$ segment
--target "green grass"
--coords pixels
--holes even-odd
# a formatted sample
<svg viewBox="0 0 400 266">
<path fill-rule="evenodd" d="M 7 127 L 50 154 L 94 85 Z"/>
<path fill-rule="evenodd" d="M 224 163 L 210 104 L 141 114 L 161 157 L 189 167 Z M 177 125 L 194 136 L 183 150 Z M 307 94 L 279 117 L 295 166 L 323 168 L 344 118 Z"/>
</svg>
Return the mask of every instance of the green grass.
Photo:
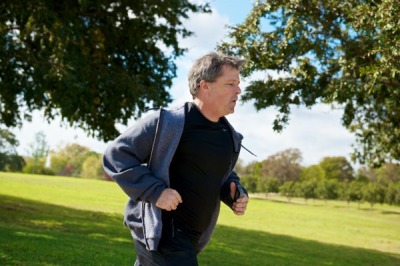
<svg viewBox="0 0 400 266">
<path fill-rule="evenodd" d="M 355 205 L 348 207 L 343 202 L 329 202 L 327 206 L 322 202 L 303 204 L 304 201 L 293 201 L 298 204 L 289 204 L 277 198 L 270 200 L 252 198 L 245 216 L 237 217 L 227 208 L 223 207 L 218 225 L 210 243 L 199 257 L 200 265 L 338 265 L 400 265 L 400 208 L 379 205 L 372 209 L 366 203 L 359 208 Z M 0 173 L 0 265 L 132 265 L 135 257 L 132 241 L 129 232 L 122 224 L 122 214 L 127 198 L 114 182 L 109 182 L 71 178 L 4 173 Z"/>
</svg>

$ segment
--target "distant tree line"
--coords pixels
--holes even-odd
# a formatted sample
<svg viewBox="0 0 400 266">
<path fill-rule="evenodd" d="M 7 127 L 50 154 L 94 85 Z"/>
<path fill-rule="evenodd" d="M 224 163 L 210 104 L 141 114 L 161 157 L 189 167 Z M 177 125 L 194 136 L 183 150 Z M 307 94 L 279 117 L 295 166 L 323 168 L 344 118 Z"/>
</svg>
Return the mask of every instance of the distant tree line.
<svg viewBox="0 0 400 266">
<path fill-rule="evenodd" d="M 400 205 L 400 165 L 395 163 L 387 163 L 377 168 L 371 168 L 363 166 L 355 172 L 352 166 L 345 157 L 340 156 L 334 157 L 325 157 L 317 164 L 305 167 L 301 165 L 302 157 L 300 150 L 292 148 L 274 154 L 260 162 L 255 161 L 245 165 L 239 160 L 235 168 L 247 190 L 252 193 L 279 193 L 284 196 L 290 201 L 294 197 L 302 197 L 306 201 L 310 199 L 331 200 L 341 200 L 359 203 L 363 201 L 369 202 L 372 206 L 377 203 L 387 203 L 393 205 Z M 104 173 L 102 167 L 102 155 L 91 150 L 87 147 L 74 143 L 50 150 L 43 132 L 36 133 L 34 141 L 29 145 L 27 156 L 19 156 L 16 151 L 18 144 L 14 134 L 5 129 L 0 129 L 0 171 L 19 172 L 39 174 L 78 177 L 83 178 L 110 180 Z"/>
<path fill-rule="evenodd" d="M 34 174 L 52 175 L 78 177 L 92 179 L 108 179 L 103 172 L 101 159 L 102 155 L 91 150 L 87 147 L 74 143 L 65 145 L 54 150 L 50 150 L 46 140 L 46 135 L 42 132 L 36 133 L 34 141 L 30 144 L 27 151 L 28 155 L 23 157 L 17 154 L 16 149 L 18 142 L 13 134 L 7 130 L 0 129 L 0 171 L 19 172 Z"/>
<path fill-rule="evenodd" d="M 277 193 L 288 198 L 288 202 L 294 197 L 303 197 L 307 203 L 307 199 L 334 200 L 343 200 L 349 202 L 369 202 L 372 208 L 375 203 L 385 203 L 393 205 L 400 205 L 400 165 L 395 163 L 386 163 L 378 168 L 371 168 L 364 166 L 360 167 L 356 173 L 346 158 L 341 156 L 333 157 L 323 157 L 319 164 L 304 167 L 300 164 L 302 160 L 302 153 L 297 149 L 288 149 L 272 155 L 260 162 L 253 162 L 245 166 L 240 161 L 236 167 L 236 171 L 241 177 L 241 181 L 249 192 L 258 193 Z"/>
</svg>

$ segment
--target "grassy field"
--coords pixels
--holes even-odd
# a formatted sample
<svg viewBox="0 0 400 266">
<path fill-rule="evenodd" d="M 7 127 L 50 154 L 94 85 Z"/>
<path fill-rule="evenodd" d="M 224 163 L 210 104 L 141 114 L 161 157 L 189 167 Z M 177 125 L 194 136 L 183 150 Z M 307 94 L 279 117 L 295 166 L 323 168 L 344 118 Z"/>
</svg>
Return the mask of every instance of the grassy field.
<svg viewBox="0 0 400 266">
<path fill-rule="evenodd" d="M 373 210 L 365 203 L 358 208 L 355 203 L 349 207 L 343 202 L 329 202 L 325 207 L 325 203 L 309 201 L 307 205 L 301 199 L 289 204 L 278 197 L 266 199 L 252 198 L 245 216 L 237 217 L 226 207 L 222 208 L 219 222 L 211 242 L 199 257 L 199 265 L 305 265 L 360 265 L 400 265 L 400 208 L 383 205 L 375 206 Z M 122 214 L 127 198 L 114 182 L 43 176 L 4 173 L 0 173 L 0 265 L 132 265 L 135 255 L 129 231 L 122 225 Z"/>
</svg>

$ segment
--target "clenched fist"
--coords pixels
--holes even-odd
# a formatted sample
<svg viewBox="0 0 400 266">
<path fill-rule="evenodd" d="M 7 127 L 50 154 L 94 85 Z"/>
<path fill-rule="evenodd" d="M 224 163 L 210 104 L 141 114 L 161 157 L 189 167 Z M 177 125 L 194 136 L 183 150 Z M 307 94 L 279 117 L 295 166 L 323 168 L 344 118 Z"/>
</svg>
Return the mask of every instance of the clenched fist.
<svg viewBox="0 0 400 266">
<path fill-rule="evenodd" d="M 236 199 L 232 207 L 234 214 L 238 215 L 239 216 L 244 215 L 248 204 L 249 199 L 247 195 L 245 194 L 243 194 L 240 198 Z M 233 182 L 231 182 L 230 185 L 230 195 L 233 201 L 235 198 L 236 188 L 236 184 Z"/>
<path fill-rule="evenodd" d="M 170 188 L 166 188 L 161 194 L 157 201 L 156 202 L 156 206 L 161 209 L 168 211 L 175 210 L 180 203 L 182 203 L 182 199 L 179 193 L 175 190 Z"/>
</svg>

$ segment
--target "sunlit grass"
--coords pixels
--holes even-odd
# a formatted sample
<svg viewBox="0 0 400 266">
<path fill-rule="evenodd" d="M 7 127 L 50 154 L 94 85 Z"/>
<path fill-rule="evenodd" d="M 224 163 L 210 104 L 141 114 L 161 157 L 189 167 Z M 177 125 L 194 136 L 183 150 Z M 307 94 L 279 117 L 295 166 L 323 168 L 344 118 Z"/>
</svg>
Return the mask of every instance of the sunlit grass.
<svg viewBox="0 0 400 266">
<path fill-rule="evenodd" d="M 276 197 L 269 200 L 252 198 L 245 216 L 237 217 L 226 207 L 222 208 L 219 222 L 210 243 L 199 257 L 200 265 L 358 265 L 400 265 L 400 207 L 378 206 L 371 210 L 368 205 L 363 205 L 359 209 L 355 203 L 349 206 L 342 202 L 315 202 L 309 201 L 306 206 L 303 199 L 290 204 Z M 0 265 L 132 265 L 135 257 L 132 241 L 128 230 L 122 226 L 122 214 L 127 198 L 114 182 L 87 180 L 73 178 L 0 173 Z"/>
<path fill-rule="evenodd" d="M 114 182 L 102 181 L 68 177 L 62 177 L 35 175 L 30 175 L 14 173 L 0 173 L 0 182 L 1 186 L 0 191 L 2 194 L 15 196 L 42 202 L 47 202 L 58 205 L 79 209 L 97 211 L 112 213 L 121 213 L 121 209 L 123 209 L 127 200 L 127 196 L 119 188 Z"/>
<path fill-rule="evenodd" d="M 237 218 L 226 219 L 230 211 L 226 208 L 223 209 L 223 217 L 225 218 L 220 220 L 220 224 L 233 227 L 237 227 L 256 230 L 269 233 L 291 236 L 309 240 L 314 240 L 323 243 L 342 245 L 371 249 L 400 254 L 400 208 L 394 209 L 392 206 L 389 211 L 383 208 L 367 209 L 359 209 L 355 206 L 350 208 L 333 204 L 323 205 L 304 205 L 290 204 L 283 202 L 268 201 L 257 199 L 252 199 L 250 207 L 245 216 Z"/>
</svg>

